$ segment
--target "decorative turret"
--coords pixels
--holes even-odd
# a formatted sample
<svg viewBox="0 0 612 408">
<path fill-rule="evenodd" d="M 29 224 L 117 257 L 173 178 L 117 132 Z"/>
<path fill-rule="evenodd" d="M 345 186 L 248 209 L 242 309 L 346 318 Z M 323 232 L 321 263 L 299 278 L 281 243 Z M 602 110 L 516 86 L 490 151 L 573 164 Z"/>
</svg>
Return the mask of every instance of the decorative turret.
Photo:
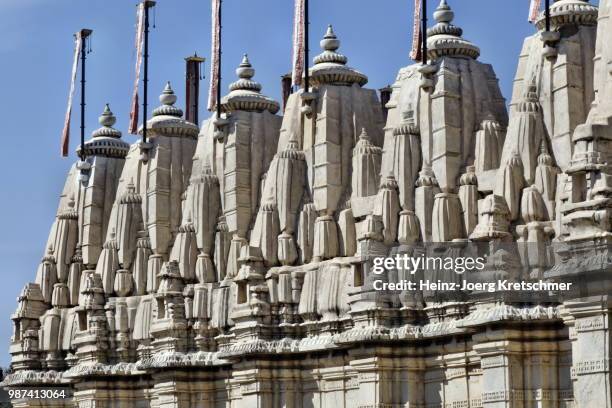
<svg viewBox="0 0 612 408">
<path fill-rule="evenodd" d="M 380 173 L 382 153 L 382 149 L 372 144 L 365 129 L 363 129 L 353 151 L 352 167 L 354 173 L 352 179 L 352 197 L 364 197 L 376 195 L 380 182 Z"/>
<path fill-rule="evenodd" d="M 273 114 L 277 113 L 280 108 L 279 103 L 268 97 L 261 94 L 262 85 L 251 78 L 256 74 L 248 58 L 247 54 L 245 54 L 240 65 L 236 70 L 236 74 L 240 79 L 230 84 L 230 93 L 222 99 L 221 105 L 223 112 L 231 112 L 237 110 L 262 112 L 266 110 Z"/>
<path fill-rule="evenodd" d="M 367 76 L 352 68 L 345 66 L 349 58 L 337 52 L 340 46 L 340 41 L 335 34 L 331 25 L 329 25 L 326 34 L 319 44 L 324 51 L 314 58 L 314 65 L 310 70 L 312 85 L 315 86 L 323 84 L 344 85 L 351 85 L 356 83 L 360 86 L 364 86 L 368 81 Z"/>
<path fill-rule="evenodd" d="M 469 41 L 462 38 L 463 30 L 459 27 L 452 24 L 454 17 L 454 13 L 445 0 L 441 0 L 440 4 L 434 13 L 434 17 L 437 22 L 433 27 L 428 29 L 427 33 L 428 37 L 428 55 L 430 59 L 435 60 L 444 56 L 451 56 L 466 57 L 475 59 L 479 57 L 480 53 L 480 49 Z"/>
</svg>

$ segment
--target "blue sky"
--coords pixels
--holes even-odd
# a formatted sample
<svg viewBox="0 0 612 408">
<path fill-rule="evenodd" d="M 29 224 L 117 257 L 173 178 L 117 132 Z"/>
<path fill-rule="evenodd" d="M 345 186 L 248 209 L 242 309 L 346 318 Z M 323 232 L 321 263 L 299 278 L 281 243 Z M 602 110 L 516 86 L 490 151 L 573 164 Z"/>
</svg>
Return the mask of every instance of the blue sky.
<svg viewBox="0 0 612 408">
<path fill-rule="evenodd" d="M 93 29 L 93 52 L 88 58 L 87 119 L 87 135 L 98 126 L 96 119 L 107 101 L 118 118 L 117 128 L 126 132 L 133 71 L 133 49 L 136 0 L 0 0 L 0 55 L 2 146 L 0 150 L 0 258 L 3 263 L 0 310 L 0 365 L 7 366 L 9 361 L 8 349 L 12 326 L 9 318 L 16 306 L 15 299 L 24 284 L 34 279 L 67 170 L 75 158 L 73 152 L 78 142 L 78 114 L 73 116 L 73 136 L 70 158 L 62 159 L 59 154 L 61 129 L 65 110 L 73 45 L 72 34 L 84 27 Z M 350 64 L 370 77 L 368 87 L 380 88 L 393 82 L 398 69 L 409 64 L 408 54 L 411 46 L 412 0 L 311 0 L 311 56 L 318 54 L 318 42 L 330 22 L 342 42 L 340 51 L 348 56 Z M 224 53 L 223 57 L 224 93 L 244 52 L 248 52 L 264 92 L 278 100 L 280 95 L 280 76 L 290 70 L 291 58 L 292 0 L 224 0 Z M 157 98 L 166 80 L 172 81 L 182 108 L 184 92 L 184 57 L 195 52 L 208 58 L 210 31 L 210 0 L 158 0 L 156 11 L 157 26 L 151 35 L 150 91 L 154 98 L 150 103 L 157 107 Z M 535 31 L 526 21 L 530 0 L 448 0 L 456 13 L 455 23 L 464 29 L 464 36 L 477 44 L 482 50 L 481 60 L 492 63 L 500 80 L 504 96 L 509 100 L 512 80 L 523 39 Z M 437 0 L 430 0 L 430 12 L 437 6 Z M 207 78 L 203 84 L 202 96 L 207 94 Z M 134 142 L 134 136 L 124 135 L 125 141 Z M 208 113 L 200 111 L 201 119 Z"/>
</svg>

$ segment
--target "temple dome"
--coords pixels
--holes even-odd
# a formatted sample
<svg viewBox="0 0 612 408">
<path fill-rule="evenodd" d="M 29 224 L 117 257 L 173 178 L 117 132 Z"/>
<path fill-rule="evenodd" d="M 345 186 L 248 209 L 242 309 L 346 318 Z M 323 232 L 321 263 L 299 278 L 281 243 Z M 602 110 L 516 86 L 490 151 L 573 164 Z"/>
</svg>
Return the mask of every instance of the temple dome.
<svg viewBox="0 0 612 408">
<path fill-rule="evenodd" d="M 183 136 L 196 138 L 199 130 L 196 125 L 182 118 L 183 112 L 180 108 L 173 106 L 176 102 L 177 98 L 169 82 L 168 81 L 159 99 L 162 105 L 153 110 L 152 118 L 146 122 L 149 129 L 165 136 Z M 141 133 L 142 129 L 138 132 Z"/>
<path fill-rule="evenodd" d="M 324 51 L 314 58 L 314 65 L 310 70 L 311 81 L 313 85 L 325 84 L 342 85 L 351 85 L 355 83 L 363 87 L 368 81 L 367 76 L 356 70 L 347 66 L 347 57 L 337 52 L 340 45 L 340 41 L 335 34 L 331 25 L 329 25 L 326 33 L 320 45 Z"/>
<path fill-rule="evenodd" d="M 255 74 L 255 71 L 250 62 L 246 53 L 236 71 L 236 73 L 239 79 L 229 85 L 230 93 L 223 98 L 221 102 L 221 107 L 224 112 L 239 111 L 237 110 L 262 112 L 266 110 L 273 114 L 277 113 L 280 108 L 279 103 L 261 93 L 262 85 L 252 79 Z"/>
<path fill-rule="evenodd" d="M 109 105 L 106 104 L 103 112 L 99 118 L 99 123 L 102 127 L 92 132 L 92 138 L 84 143 L 84 156 L 104 156 L 118 158 L 125 158 L 129 150 L 129 144 L 121 140 L 122 132 L 112 127 L 116 122 L 116 118 L 110 109 Z M 81 147 L 79 146 L 77 153 L 81 153 Z"/>
<path fill-rule="evenodd" d="M 550 8 L 551 28 L 557 29 L 566 25 L 578 24 L 581 25 L 596 25 L 598 17 L 598 7 L 594 5 L 590 4 L 588 0 L 557 0 Z M 543 10 L 539 15 L 536 25 L 539 30 L 545 29 L 545 14 Z"/>
<path fill-rule="evenodd" d="M 434 13 L 434 17 L 438 23 L 427 30 L 428 55 L 430 59 L 435 59 L 446 56 L 461 56 L 475 59 L 479 57 L 480 53 L 480 49 L 475 45 L 469 41 L 462 38 L 463 30 L 459 27 L 452 24 L 454 17 L 454 13 L 448 4 L 446 0 L 442 0 Z"/>
</svg>

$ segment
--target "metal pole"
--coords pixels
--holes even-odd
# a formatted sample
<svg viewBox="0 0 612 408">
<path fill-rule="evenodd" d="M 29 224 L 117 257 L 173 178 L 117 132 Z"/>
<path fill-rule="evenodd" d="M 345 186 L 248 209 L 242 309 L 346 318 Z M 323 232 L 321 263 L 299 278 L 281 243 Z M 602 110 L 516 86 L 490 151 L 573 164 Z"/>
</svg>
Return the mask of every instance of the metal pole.
<svg viewBox="0 0 612 408">
<path fill-rule="evenodd" d="M 217 90 L 216 98 L 217 102 L 216 104 L 217 118 L 221 118 L 221 82 L 222 78 L 221 71 L 222 63 L 221 65 L 222 55 L 222 20 L 222 5 L 223 1 L 220 0 L 219 5 L 219 39 L 217 59 L 218 63 L 218 69 L 216 81 L 217 81 Z"/>
<path fill-rule="evenodd" d="M 551 21 L 550 14 L 550 0 L 545 0 L 545 17 L 546 31 L 549 32 L 550 32 L 551 28 L 550 19 Z"/>
<path fill-rule="evenodd" d="M 305 59 L 304 63 L 305 67 L 304 82 L 304 86 L 305 92 L 309 92 L 309 0 L 305 0 L 304 15 L 304 37 L 305 35 L 304 42 L 304 59 Z"/>
<path fill-rule="evenodd" d="M 80 128 L 81 132 L 80 137 L 80 148 L 79 155 L 81 160 L 85 160 L 85 126 L 86 86 L 86 40 L 91 34 L 93 30 L 85 29 L 80 30 L 81 62 L 81 121 Z"/>
<path fill-rule="evenodd" d="M 144 145 L 147 141 L 147 119 L 148 97 L 148 69 L 149 47 L 149 8 L 154 7 L 157 2 L 150 0 L 145 0 L 144 3 L 145 20 L 144 22 L 145 26 L 144 39 L 144 65 L 143 88 L 143 125 L 142 142 Z"/>
<path fill-rule="evenodd" d="M 423 65 L 427 64 L 427 59 L 428 61 L 427 54 L 428 53 L 427 46 L 427 0 L 422 0 L 422 30 L 421 28 L 422 36 L 422 63 Z"/>
</svg>

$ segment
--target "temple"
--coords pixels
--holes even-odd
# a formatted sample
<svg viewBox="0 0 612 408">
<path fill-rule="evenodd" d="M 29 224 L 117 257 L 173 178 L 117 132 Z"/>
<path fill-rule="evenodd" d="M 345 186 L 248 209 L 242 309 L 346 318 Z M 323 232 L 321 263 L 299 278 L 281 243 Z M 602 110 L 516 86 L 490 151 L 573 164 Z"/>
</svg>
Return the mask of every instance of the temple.
<svg viewBox="0 0 612 408">
<path fill-rule="evenodd" d="M 549 31 L 541 13 L 534 35 L 524 40 L 509 103 L 503 98 L 493 66 L 481 60 L 479 46 L 465 37 L 447 0 L 441 0 L 427 34 L 427 61 L 399 69 L 389 101 L 383 105 L 376 90 L 368 88 L 368 76 L 351 66 L 331 25 L 327 29 L 309 71 L 311 88 L 291 93 L 284 108 L 265 95 L 246 54 L 240 63 L 219 111 L 198 126 L 185 119 L 169 82 L 163 87 L 158 106 L 146 122 L 148 138 L 146 158 L 140 142 L 130 145 L 122 140 L 109 105 L 104 108 L 98 128 L 79 150 L 86 156 L 70 169 L 39 269 L 19 296 L 10 351 L 12 371 L 1 384 L 9 389 L 64 388 L 70 397 L 52 400 L 13 399 L 14 407 L 263 408 L 524 408 L 611 408 L 612 250 L 612 1 L 556 0 L 550 7 Z M 431 254 L 465 256 L 476 248 L 488 251 L 484 269 L 465 273 L 468 281 L 570 282 L 576 290 L 525 299 L 512 293 L 464 292 L 451 300 L 429 290 L 376 291 L 376 282 L 415 278 L 401 267 L 374 274 L 373 265 L 378 257 Z M 445 271 L 423 269 L 419 273 L 449 279 Z"/>
</svg>

